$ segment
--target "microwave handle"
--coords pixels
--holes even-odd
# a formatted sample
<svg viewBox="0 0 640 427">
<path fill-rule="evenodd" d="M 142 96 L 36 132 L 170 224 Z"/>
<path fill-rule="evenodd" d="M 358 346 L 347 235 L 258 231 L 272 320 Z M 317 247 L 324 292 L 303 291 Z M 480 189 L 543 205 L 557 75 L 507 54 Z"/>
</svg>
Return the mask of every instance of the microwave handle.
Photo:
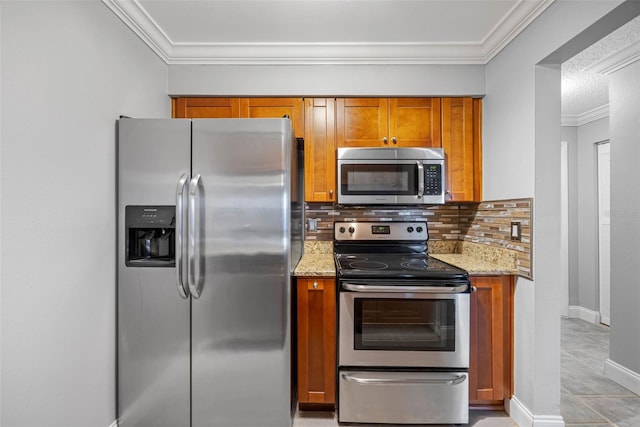
<svg viewBox="0 0 640 427">
<path fill-rule="evenodd" d="M 423 198 L 424 190 L 425 186 L 425 182 L 424 167 L 422 161 L 417 161 L 418 175 L 418 189 L 417 198 L 419 199 Z"/>
</svg>

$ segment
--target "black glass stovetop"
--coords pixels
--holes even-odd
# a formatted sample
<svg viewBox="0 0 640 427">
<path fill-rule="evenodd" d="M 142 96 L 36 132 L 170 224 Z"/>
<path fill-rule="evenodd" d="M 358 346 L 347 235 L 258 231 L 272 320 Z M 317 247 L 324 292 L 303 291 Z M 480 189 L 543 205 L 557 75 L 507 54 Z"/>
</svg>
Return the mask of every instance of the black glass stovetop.
<svg viewBox="0 0 640 427">
<path fill-rule="evenodd" d="M 343 254 L 335 254 L 336 265 L 339 277 L 382 278 L 451 279 L 467 279 L 468 275 L 466 271 L 421 253 L 393 254 L 387 253 Z"/>
</svg>

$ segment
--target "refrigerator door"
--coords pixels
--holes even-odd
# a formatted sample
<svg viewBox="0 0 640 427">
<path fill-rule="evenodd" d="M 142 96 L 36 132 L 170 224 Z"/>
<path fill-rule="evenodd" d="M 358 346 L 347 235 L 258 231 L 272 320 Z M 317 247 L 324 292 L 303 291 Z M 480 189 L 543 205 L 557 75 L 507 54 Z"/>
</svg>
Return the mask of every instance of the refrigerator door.
<svg viewBox="0 0 640 427">
<path fill-rule="evenodd" d="M 125 265 L 126 250 L 125 219 L 125 206 L 176 206 L 176 189 L 181 175 L 190 173 L 190 156 L 191 122 L 185 120 L 120 119 L 118 123 L 118 241 L 117 247 L 118 283 L 118 391 L 117 395 L 118 425 L 122 427 L 145 426 L 170 427 L 190 425 L 190 300 L 179 292 L 175 267 L 153 266 L 133 267 Z"/>
<path fill-rule="evenodd" d="M 294 141 L 288 119 L 193 120 L 193 176 L 200 176 L 194 192 L 196 209 L 195 232 L 196 244 L 193 263 L 197 270 L 189 273 L 193 285 L 201 284 L 198 297 L 192 300 L 192 426 L 249 427 L 280 427 L 291 425 L 290 282 L 290 173 L 291 151 Z"/>
</svg>

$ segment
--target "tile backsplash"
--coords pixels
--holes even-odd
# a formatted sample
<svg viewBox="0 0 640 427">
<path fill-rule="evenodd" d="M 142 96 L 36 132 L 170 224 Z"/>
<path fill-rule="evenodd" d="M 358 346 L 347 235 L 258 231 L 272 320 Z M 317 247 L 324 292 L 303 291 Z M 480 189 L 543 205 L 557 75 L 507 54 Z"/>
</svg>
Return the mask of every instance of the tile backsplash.
<svg viewBox="0 0 640 427">
<path fill-rule="evenodd" d="M 531 232 L 532 198 L 527 198 L 467 204 L 450 204 L 421 207 L 402 207 L 358 208 L 337 206 L 331 203 L 306 203 L 305 208 L 305 222 L 308 226 L 305 236 L 305 241 L 333 241 L 333 223 L 339 221 L 426 221 L 428 225 L 430 245 L 440 241 L 464 241 L 517 251 L 518 269 L 521 275 L 531 279 Z M 521 241 L 510 240 L 511 221 L 520 223 Z"/>
</svg>

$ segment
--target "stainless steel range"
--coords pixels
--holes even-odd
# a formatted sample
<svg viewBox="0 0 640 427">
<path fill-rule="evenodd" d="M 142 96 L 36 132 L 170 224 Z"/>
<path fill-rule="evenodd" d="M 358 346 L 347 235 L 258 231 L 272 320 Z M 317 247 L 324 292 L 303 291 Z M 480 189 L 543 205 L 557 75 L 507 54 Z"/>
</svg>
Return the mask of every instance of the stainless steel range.
<svg viewBox="0 0 640 427">
<path fill-rule="evenodd" d="M 338 418 L 340 422 L 414 424 L 468 423 L 468 375 L 469 361 L 470 283 L 466 271 L 429 257 L 427 250 L 428 231 L 426 222 L 336 222 L 334 232 L 334 246 L 339 288 L 339 397 Z"/>
</svg>

